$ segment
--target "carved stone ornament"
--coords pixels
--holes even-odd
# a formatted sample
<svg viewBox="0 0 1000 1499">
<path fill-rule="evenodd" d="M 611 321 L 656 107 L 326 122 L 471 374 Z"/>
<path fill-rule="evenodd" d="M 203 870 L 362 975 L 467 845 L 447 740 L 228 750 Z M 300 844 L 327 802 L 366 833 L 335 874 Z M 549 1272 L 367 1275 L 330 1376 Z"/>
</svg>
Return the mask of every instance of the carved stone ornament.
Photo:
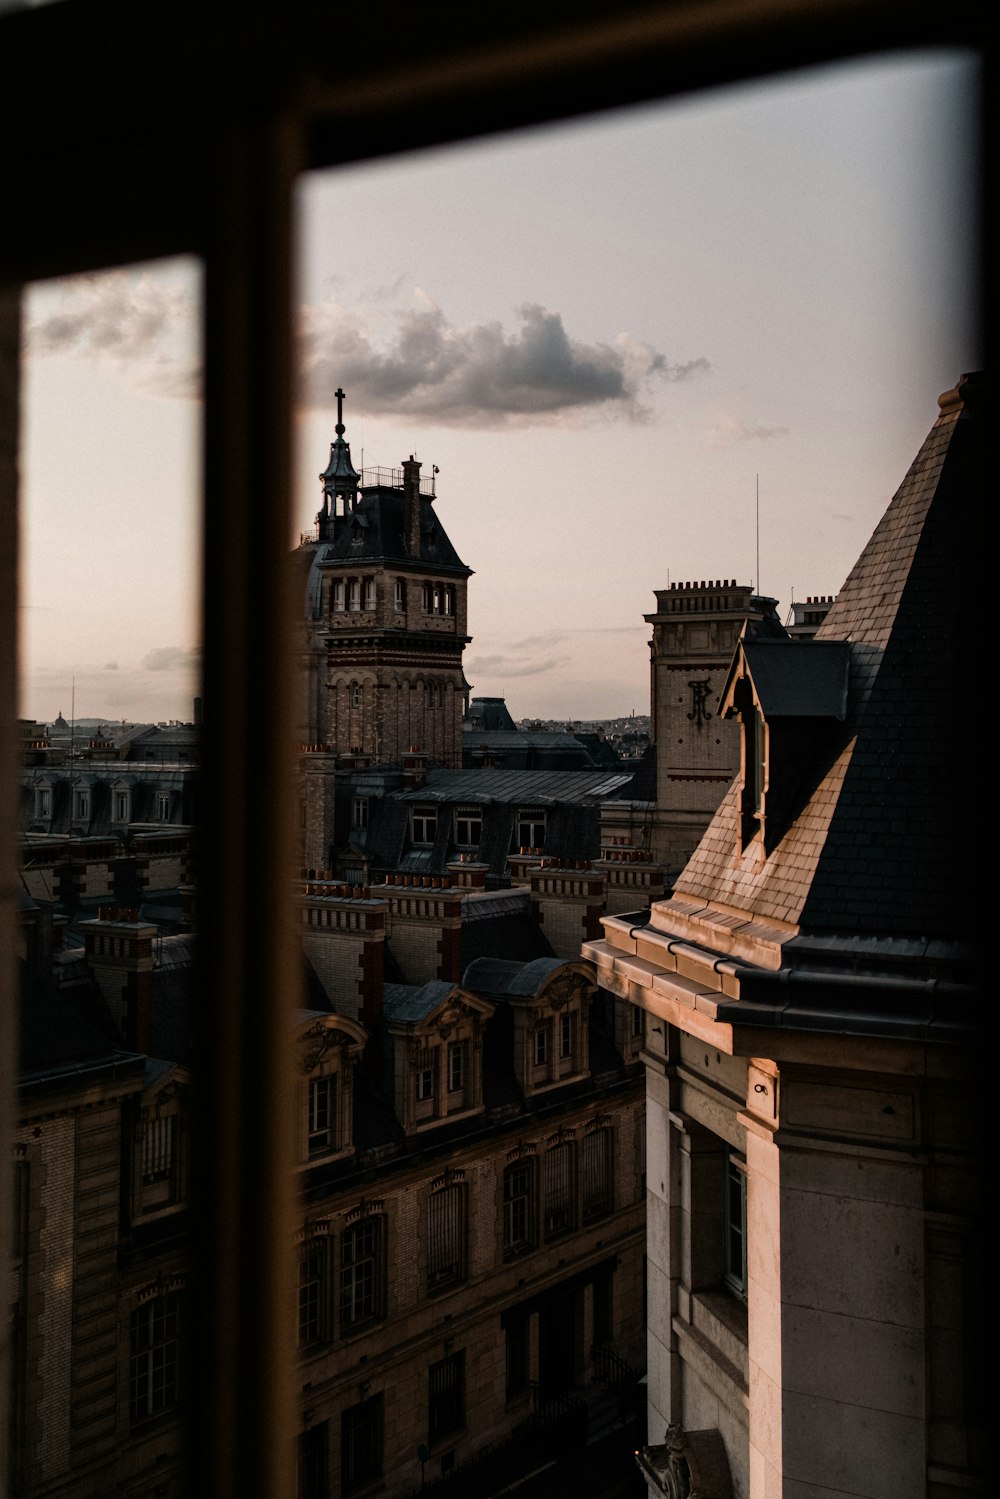
<svg viewBox="0 0 1000 1499">
<path fill-rule="evenodd" d="M 637 1463 L 649 1482 L 668 1499 L 733 1499 L 730 1465 L 721 1433 L 715 1428 L 687 1433 L 680 1425 L 667 1426 L 663 1444 L 643 1447 L 637 1455 Z"/>
<path fill-rule="evenodd" d="M 304 1075 L 312 1072 L 328 1054 L 346 1044 L 349 1038 L 341 1032 L 331 1028 L 321 1022 L 317 1022 L 299 1037 L 299 1055 L 300 1069 Z"/>
<path fill-rule="evenodd" d="M 564 974 L 552 982 L 544 991 L 544 999 L 555 1010 L 562 1008 L 565 1004 L 576 996 L 580 983 L 579 976 L 572 974 Z"/>
</svg>

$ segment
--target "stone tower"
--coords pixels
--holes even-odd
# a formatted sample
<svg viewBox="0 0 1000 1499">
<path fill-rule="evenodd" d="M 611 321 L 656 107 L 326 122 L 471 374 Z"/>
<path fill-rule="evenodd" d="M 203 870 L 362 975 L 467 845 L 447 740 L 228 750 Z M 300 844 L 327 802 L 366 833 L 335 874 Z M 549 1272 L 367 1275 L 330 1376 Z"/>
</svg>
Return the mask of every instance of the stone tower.
<svg viewBox="0 0 1000 1499">
<path fill-rule="evenodd" d="M 469 691 L 462 660 L 467 636 L 467 581 L 472 572 L 458 556 L 434 510 L 435 482 L 420 477 L 421 464 L 411 455 L 399 469 L 354 469 L 343 423 L 343 391 L 338 391 L 338 420 L 328 466 L 320 476 L 323 496 L 314 537 L 304 540 L 298 551 L 307 571 L 301 736 L 304 744 L 320 744 L 337 753 L 363 756 L 372 766 L 399 766 L 407 751 L 421 750 L 431 766 L 460 768 L 462 723 Z"/>
<path fill-rule="evenodd" d="M 726 580 L 673 583 L 667 589 L 656 590 L 657 612 L 643 616 L 652 625 L 651 654 L 651 731 L 655 741 L 657 776 L 657 804 L 651 840 L 653 856 L 675 871 L 682 867 L 699 841 L 740 764 L 739 726 L 716 716 L 719 700 L 738 638 L 745 627 L 749 635 L 786 636 L 772 598 L 755 595 L 751 587 Z"/>
</svg>

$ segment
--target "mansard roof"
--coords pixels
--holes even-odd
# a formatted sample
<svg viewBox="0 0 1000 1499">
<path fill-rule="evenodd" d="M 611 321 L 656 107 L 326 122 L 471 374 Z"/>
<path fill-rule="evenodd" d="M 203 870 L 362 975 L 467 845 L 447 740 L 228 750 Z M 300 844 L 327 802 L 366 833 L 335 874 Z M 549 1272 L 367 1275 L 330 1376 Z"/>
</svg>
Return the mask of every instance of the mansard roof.
<svg viewBox="0 0 1000 1499">
<path fill-rule="evenodd" d="M 972 920 L 966 871 L 980 808 L 969 779 L 977 766 L 962 768 L 956 752 L 957 737 L 975 714 L 971 661 L 976 648 L 958 596 L 958 580 L 982 543 L 980 507 L 984 496 L 984 376 L 967 375 L 939 399 L 940 414 L 888 508 L 818 631 L 814 643 L 848 641 L 850 653 L 846 714 L 842 724 L 834 726 L 812 768 L 802 809 L 766 860 L 753 842 L 740 856 L 740 786 L 735 781 L 675 887 L 675 898 L 813 932 L 957 938 L 970 934 Z M 809 643 L 790 646 L 790 652 L 809 652 Z"/>
<path fill-rule="evenodd" d="M 406 494 L 404 489 L 378 485 L 363 490 L 356 510 L 334 519 L 334 540 L 317 551 L 319 563 L 327 565 L 379 561 L 470 575 L 472 571 L 460 559 L 437 514 L 430 498 L 421 497 L 419 557 L 410 552 L 407 540 Z"/>
</svg>

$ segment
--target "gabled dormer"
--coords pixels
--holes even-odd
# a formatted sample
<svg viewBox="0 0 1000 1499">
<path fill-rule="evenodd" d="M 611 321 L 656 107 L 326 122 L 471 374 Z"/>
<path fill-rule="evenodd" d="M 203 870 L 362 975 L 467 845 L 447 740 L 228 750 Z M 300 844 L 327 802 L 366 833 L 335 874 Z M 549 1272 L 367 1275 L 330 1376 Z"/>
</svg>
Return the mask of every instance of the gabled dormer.
<svg viewBox="0 0 1000 1499">
<path fill-rule="evenodd" d="M 435 980 L 420 986 L 387 983 L 384 991 L 383 1010 L 389 1042 L 392 1093 L 396 1115 L 407 1135 L 462 1118 L 469 1118 L 483 1111 L 482 1070 L 482 1045 L 485 1022 L 493 1014 L 494 1004 L 450 982 Z"/>
<path fill-rule="evenodd" d="M 755 846 L 766 858 L 784 835 L 812 784 L 817 757 L 838 744 L 837 726 L 846 720 L 850 646 L 846 641 L 753 640 L 743 637 L 738 644 L 721 697 L 718 713 L 725 718 L 739 717 L 741 727 L 739 855 Z"/>
<path fill-rule="evenodd" d="M 295 1159 L 301 1168 L 344 1158 L 353 1151 L 353 1109 L 355 1069 L 369 1035 L 361 1023 L 342 1015 L 311 1011 L 301 1012 L 295 1039 L 300 1079 L 296 1117 Z"/>
</svg>

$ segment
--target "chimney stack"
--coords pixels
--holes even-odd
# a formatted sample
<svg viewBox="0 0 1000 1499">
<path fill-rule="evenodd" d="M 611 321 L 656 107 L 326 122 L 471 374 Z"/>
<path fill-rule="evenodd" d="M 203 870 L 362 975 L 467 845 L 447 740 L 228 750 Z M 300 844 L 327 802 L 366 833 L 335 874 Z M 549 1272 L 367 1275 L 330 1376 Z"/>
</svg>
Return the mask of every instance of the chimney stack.
<svg viewBox="0 0 1000 1499">
<path fill-rule="evenodd" d="M 421 463 L 411 455 L 408 460 L 404 460 L 402 465 L 405 500 L 405 513 L 404 520 L 408 550 L 411 557 L 420 558 L 421 514 L 420 477 Z"/>
</svg>

